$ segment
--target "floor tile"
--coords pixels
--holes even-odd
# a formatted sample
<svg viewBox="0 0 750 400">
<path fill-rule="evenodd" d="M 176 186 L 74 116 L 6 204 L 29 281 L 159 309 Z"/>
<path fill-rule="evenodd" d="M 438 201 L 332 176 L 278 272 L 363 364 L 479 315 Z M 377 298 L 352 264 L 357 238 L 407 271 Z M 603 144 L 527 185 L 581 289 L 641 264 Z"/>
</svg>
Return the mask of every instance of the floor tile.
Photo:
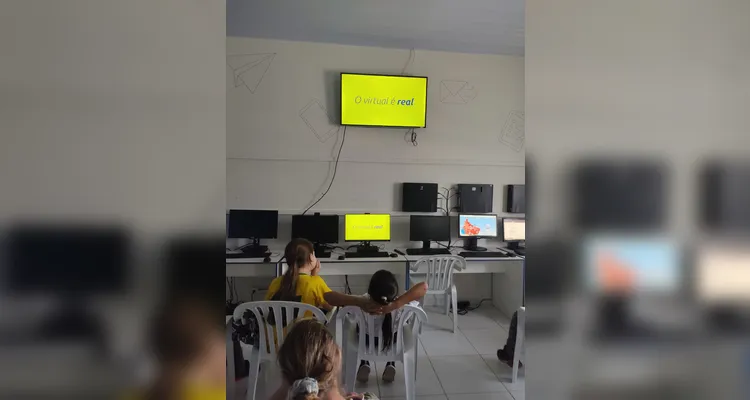
<svg viewBox="0 0 750 400">
<path fill-rule="evenodd" d="M 452 331 L 453 327 L 453 323 L 452 316 L 446 315 L 445 316 L 444 311 L 439 308 L 430 307 L 426 307 L 425 310 L 427 312 L 428 320 L 424 326 L 423 330 L 443 330 Z"/>
<path fill-rule="evenodd" d="M 525 371 L 524 368 L 519 369 L 519 378 L 516 384 L 512 383 L 512 368 L 497 359 L 496 355 L 482 355 L 482 357 L 486 363 L 497 377 L 505 386 L 510 391 L 524 390 L 525 386 L 524 375 Z"/>
<path fill-rule="evenodd" d="M 433 331 L 423 331 L 420 340 L 428 356 L 432 357 L 437 356 L 460 355 L 474 355 L 478 354 L 474 348 L 464 335 L 459 331 L 455 333 L 439 330 Z"/>
<path fill-rule="evenodd" d="M 425 358 L 427 355 L 427 354 L 421 341 L 420 339 L 419 344 L 418 350 L 419 352 L 419 356 L 420 358 L 424 356 Z"/>
<path fill-rule="evenodd" d="M 471 311 L 464 315 L 458 315 L 458 325 L 459 329 L 478 329 L 497 328 L 499 324 L 494 318 L 487 315 L 477 312 L 480 310 L 474 310 L 476 311 Z M 497 318 L 501 318 L 499 315 Z"/>
<path fill-rule="evenodd" d="M 508 333 L 497 325 L 493 328 L 488 329 L 468 330 L 461 329 L 461 331 L 479 354 L 492 354 L 497 352 L 497 350 L 503 347 L 507 338 Z"/>
<path fill-rule="evenodd" d="M 452 394 L 448 396 L 449 400 L 513 400 L 512 395 L 506 391 L 491 393 L 467 394 Z"/>
<path fill-rule="evenodd" d="M 515 391 L 510 391 L 511 395 L 513 396 L 515 400 L 525 400 L 525 390 L 513 390 Z"/>
<path fill-rule="evenodd" d="M 442 395 L 444 392 L 430 361 L 427 357 L 421 357 L 418 361 L 416 389 L 417 396 L 426 395 Z M 382 373 L 385 363 L 379 362 L 377 366 L 380 373 L 377 378 L 381 397 L 394 397 L 405 396 L 406 392 L 404 378 L 403 364 L 397 362 L 396 367 L 397 371 L 395 380 L 391 383 L 386 383 L 382 381 Z"/>
<path fill-rule="evenodd" d="M 483 393 L 502 392 L 506 391 L 504 386 L 490 369 L 480 355 L 472 355 L 470 356 L 456 356 L 430 357 L 433 366 L 443 388 L 448 395 L 463 393 Z"/>
<path fill-rule="evenodd" d="M 504 314 L 499 310 L 492 307 L 487 307 L 489 308 L 476 310 L 477 312 L 487 317 L 492 319 L 503 328 L 508 331 L 510 327 L 511 317 Z"/>
<path fill-rule="evenodd" d="M 371 371 L 369 377 L 368 383 L 362 383 L 357 381 L 355 385 L 355 392 L 360 393 L 365 392 L 369 392 L 380 395 L 377 376 L 379 376 L 379 371 L 375 363 L 370 363 L 371 367 Z"/>
</svg>

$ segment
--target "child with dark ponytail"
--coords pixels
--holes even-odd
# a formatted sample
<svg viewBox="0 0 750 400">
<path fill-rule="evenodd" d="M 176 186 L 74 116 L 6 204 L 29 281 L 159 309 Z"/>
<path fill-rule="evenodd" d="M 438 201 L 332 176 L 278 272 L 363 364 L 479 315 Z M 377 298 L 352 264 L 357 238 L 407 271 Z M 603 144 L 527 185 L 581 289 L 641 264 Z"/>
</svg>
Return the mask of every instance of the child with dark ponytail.
<svg viewBox="0 0 750 400">
<path fill-rule="evenodd" d="M 397 321 L 400 314 L 400 309 L 407 305 L 419 306 L 419 300 L 427 293 L 427 284 L 423 282 L 416 284 L 407 292 L 399 296 L 398 282 L 394 274 L 386 270 L 379 270 L 372 276 L 366 293 L 362 297 L 373 301 L 383 306 L 380 310 L 382 317 L 375 318 L 375 323 L 380 325 L 383 339 L 383 349 L 389 349 L 395 339 L 394 328 L 394 321 Z M 357 380 L 364 383 L 368 382 L 371 369 L 368 361 L 362 360 L 357 375 Z M 396 370 L 394 362 L 387 362 L 382 378 L 384 382 L 394 382 Z M 368 335 L 365 340 L 371 340 Z"/>
</svg>

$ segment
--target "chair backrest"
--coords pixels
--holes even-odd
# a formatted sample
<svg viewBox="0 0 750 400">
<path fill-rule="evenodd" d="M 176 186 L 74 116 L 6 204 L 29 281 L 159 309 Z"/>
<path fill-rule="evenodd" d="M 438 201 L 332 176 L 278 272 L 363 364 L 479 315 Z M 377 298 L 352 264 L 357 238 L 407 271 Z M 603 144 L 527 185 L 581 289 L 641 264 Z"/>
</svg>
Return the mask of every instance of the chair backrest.
<svg viewBox="0 0 750 400">
<path fill-rule="evenodd" d="M 342 333 L 340 328 L 344 320 L 349 316 L 353 317 L 358 329 L 359 354 L 373 358 L 377 357 L 388 358 L 396 357 L 404 352 L 405 341 L 407 337 L 404 333 L 406 327 L 413 334 L 409 336 L 413 339 L 421 332 L 422 324 L 427 321 L 427 315 L 421 307 L 408 305 L 401 308 L 398 317 L 392 321 L 394 327 L 393 332 L 394 336 L 388 349 L 385 349 L 381 325 L 376 324 L 376 319 L 384 316 L 367 314 L 358 307 L 350 306 L 339 309 L 337 317 L 337 340 L 341 337 Z"/>
<path fill-rule="evenodd" d="M 463 257 L 451 255 L 439 255 L 437 256 L 426 256 L 419 259 L 411 268 L 411 272 L 426 273 L 426 277 L 425 282 L 427 283 L 429 292 L 436 291 L 441 291 L 450 290 L 452 283 L 452 276 L 454 271 L 466 269 L 466 262 Z M 424 271 L 420 271 L 423 267 Z"/>
<path fill-rule="evenodd" d="M 276 301 L 259 301 L 255 302 L 249 302 L 238 305 L 234 312 L 233 317 L 236 321 L 242 318 L 246 310 L 252 311 L 258 321 L 259 335 L 259 350 L 262 357 L 266 359 L 274 359 L 285 337 L 289 327 L 298 319 L 305 318 L 306 313 L 311 313 L 313 317 L 324 324 L 328 323 L 326 317 L 322 310 L 314 306 L 303 303 L 296 302 Z M 269 323 L 269 316 L 271 320 Z"/>
</svg>

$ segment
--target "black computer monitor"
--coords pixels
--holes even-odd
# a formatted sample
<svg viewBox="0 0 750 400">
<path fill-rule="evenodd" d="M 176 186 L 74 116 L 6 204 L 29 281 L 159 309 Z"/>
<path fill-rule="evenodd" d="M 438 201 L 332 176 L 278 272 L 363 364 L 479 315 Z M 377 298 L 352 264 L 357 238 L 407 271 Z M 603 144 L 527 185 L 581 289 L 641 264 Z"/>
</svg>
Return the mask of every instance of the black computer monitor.
<svg viewBox="0 0 750 400">
<path fill-rule="evenodd" d="M 260 239 L 273 239 L 277 238 L 278 232 L 278 211 L 274 210 L 230 210 L 229 217 L 228 238 L 240 238 L 253 239 L 252 243 L 243 248 L 244 253 L 252 253 L 251 257 L 263 257 L 267 251 L 267 246 L 260 245 Z"/>
<path fill-rule="evenodd" d="M 450 241 L 450 218 L 447 216 L 416 216 L 412 215 L 410 218 L 410 241 L 423 241 L 423 249 L 430 249 L 430 241 Z"/>
<path fill-rule="evenodd" d="M 316 214 L 314 215 L 296 215 L 292 216 L 292 239 L 299 238 L 304 238 L 314 243 L 315 247 L 315 252 L 317 257 L 330 257 L 330 251 L 327 250 L 325 244 L 331 244 L 338 243 L 339 239 L 339 215 L 322 215 Z"/>
<path fill-rule="evenodd" d="M 39 325 L 36 333 L 48 340 L 55 338 L 63 340 L 101 337 L 103 330 L 101 319 L 88 306 L 92 296 L 109 295 L 119 295 L 129 288 L 131 267 L 130 263 L 131 245 L 130 236 L 124 228 L 116 226 L 47 225 L 23 224 L 11 228 L 4 243 L 3 259 L 0 264 L 5 267 L 0 281 L 8 293 L 21 296 L 53 295 L 55 308 Z"/>
<path fill-rule="evenodd" d="M 10 292 L 22 294 L 37 292 L 79 297 L 94 294 L 118 292 L 124 289 L 128 282 L 130 243 L 129 237 L 123 229 L 114 227 L 25 225 L 15 227 L 8 232 L 5 255 L 6 274 L 3 280 Z"/>
<path fill-rule="evenodd" d="M 266 239 L 272 239 L 277 238 L 278 230 L 278 211 L 274 210 L 230 210 L 229 217 L 228 238 L 235 238 Z"/>
<path fill-rule="evenodd" d="M 494 214 L 459 214 L 458 229 L 460 238 L 464 238 L 464 248 L 469 251 L 486 251 L 486 248 L 478 247 L 476 242 L 480 238 L 492 238 L 497 237 L 497 216 Z"/>
</svg>

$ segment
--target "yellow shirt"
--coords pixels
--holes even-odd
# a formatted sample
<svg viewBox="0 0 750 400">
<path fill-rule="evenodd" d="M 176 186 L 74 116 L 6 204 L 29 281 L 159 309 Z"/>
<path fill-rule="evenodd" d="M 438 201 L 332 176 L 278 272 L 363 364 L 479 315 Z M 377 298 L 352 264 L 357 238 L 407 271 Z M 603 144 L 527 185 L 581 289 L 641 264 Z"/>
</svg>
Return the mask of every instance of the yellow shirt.
<svg viewBox="0 0 750 400">
<path fill-rule="evenodd" d="M 192 385 L 188 385 L 183 389 L 179 395 L 179 398 L 185 400 L 225 400 L 227 397 L 227 392 L 225 387 L 208 387 Z M 146 398 L 143 393 L 132 393 L 124 396 L 122 400 L 141 400 Z"/>
<path fill-rule="evenodd" d="M 304 274 L 300 274 L 297 280 L 296 287 L 296 293 L 297 297 L 296 301 L 318 307 L 327 306 L 323 297 L 325 293 L 331 292 L 331 290 L 320 276 L 312 276 Z M 283 277 L 276 277 L 271 283 L 268 289 L 266 300 L 271 300 L 280 289 Z"/>
</svg>

